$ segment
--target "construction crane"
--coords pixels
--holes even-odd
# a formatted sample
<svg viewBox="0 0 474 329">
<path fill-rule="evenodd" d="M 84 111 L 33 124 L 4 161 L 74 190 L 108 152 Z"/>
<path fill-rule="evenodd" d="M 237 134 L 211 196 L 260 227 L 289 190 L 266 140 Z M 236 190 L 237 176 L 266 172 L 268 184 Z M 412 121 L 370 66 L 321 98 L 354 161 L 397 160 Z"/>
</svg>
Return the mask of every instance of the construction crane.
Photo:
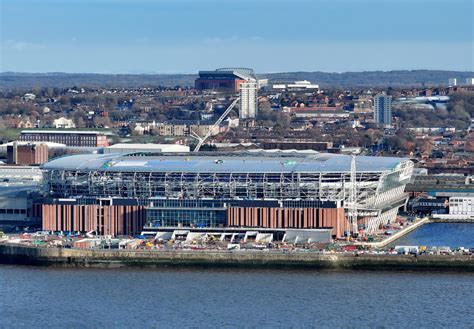
<svg viewBox="0 0 474 329">
<path fill-rule="evenodd" d="M 350 186 L 348 207 L 350 224 L 352 225 L 353 235 L 358 234 L 358 225 L 357 220 L 358 216 L 357 205 L 357 196 L 356 173 L 356 159 L 354 154 L 352 154 L 351 159 Z"/>
<path fill-rule="evenodd" d="M 191 131 L 191 136 L 197 139 L 198 143 L 193 152 L 198 152 L 205 141 L 211 136 L 214 129 L 219 126 L 226 117 L 235 106 L 238 102 L 240 99 L 240 97 L 237 97 L 229 106 L 214 124 L 214 125 L 210 127 L 206 135 L 203 137 L 198 136 L 195 132 Z"/>
</svg>

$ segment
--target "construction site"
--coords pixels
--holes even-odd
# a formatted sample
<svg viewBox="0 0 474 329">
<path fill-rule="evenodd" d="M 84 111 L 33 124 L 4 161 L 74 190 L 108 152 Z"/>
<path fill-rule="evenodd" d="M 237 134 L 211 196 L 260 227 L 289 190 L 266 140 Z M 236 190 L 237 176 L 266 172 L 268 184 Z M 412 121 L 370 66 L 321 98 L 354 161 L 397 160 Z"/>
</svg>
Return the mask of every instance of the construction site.
<svg viewBox="0 0 474 329">
<path fill-rule="evenodd" d="M 128 154 L 90 154 L 61 157 L 42 166 L 45 197 L 41 202 L 43 229 L 54 231 L 87 232 L 94 231 L 100 235 L 120 236 L 138 234 L 145 230 L 149 232 L 169 231 L 177 229 L 222 231 L 239 229 L 248 230 L 270 230 L 273 235 L 279 230 L 330 230 L 331 238 L 371 234 L 384 225 L 395 221 L 399 208 L 405 205 L 407 198 L 404 190 L 412 175 L 413 165 L 411 161 L 401 158 L 352 156 L 348 155 L 269 152 L 169 154 L 138 153 Z"/>
</svg>

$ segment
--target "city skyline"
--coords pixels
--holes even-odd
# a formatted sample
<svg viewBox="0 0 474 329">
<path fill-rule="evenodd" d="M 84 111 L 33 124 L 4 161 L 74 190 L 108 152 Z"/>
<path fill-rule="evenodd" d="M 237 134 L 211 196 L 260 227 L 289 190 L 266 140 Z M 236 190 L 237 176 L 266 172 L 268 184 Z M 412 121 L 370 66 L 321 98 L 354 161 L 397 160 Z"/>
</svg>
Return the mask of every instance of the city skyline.
<svg viewBox="0 0 474 329">
<path fill-rule="evenodd" d="M 1 44 L 0 71 L 30 72 L 121 73 L 195 73 L 200 69 L 231 66 L 253 67 L 257 72 L 314 71 L 333 72 L 414 69 L 474 70 L 473 59 L 472 2 L 463 0 L 447 1 L 424 1 L 362 0 L 273 2 L 267 1 L 174 1 L 120 0 L 81 1 L 47 0 L 40 3 L 30 0 L 2 0 L 1 5 Z"/>
</svg>

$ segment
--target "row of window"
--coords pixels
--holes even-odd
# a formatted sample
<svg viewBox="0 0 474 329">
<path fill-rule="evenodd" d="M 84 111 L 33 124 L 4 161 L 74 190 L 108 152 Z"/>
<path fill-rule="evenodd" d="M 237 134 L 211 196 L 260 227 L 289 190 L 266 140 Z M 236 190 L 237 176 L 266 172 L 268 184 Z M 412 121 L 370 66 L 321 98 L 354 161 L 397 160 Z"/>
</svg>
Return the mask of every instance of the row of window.
<svg viewBox="0 0 474 329">
<path fill-rule="evenodd" d="M 26 214 L 26 209 L 0 209 L 0 214 Z"/>
</svg>

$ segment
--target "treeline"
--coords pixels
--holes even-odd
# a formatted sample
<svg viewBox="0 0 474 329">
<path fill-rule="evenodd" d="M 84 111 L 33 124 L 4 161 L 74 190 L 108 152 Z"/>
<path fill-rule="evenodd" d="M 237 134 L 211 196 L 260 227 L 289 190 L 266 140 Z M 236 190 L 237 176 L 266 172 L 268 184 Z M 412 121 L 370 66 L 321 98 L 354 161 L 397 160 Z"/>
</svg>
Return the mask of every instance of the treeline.
<svg viewBox="0 0 474 329">
<path fill-rule="evenodd" d="M 41 87 L 62 88 L 68 88 L 73 86 L 92 87 L 115 88 L 156 87 L 160 86 L 169 87 L 179 86 L 184 87 L 193 87 L 197 74 L 89 74 L 47 73 L 25 73 L 3 72 L 0 76 L 0 89 L 5 90 L 12 89 Z M 309 80 L 326 88 L 331 87 L 405 87 L 410 86 L 419 87 L 423 85 L 430 86 L 446 85 L 449 78 L 456 78 L 461 82 L 474 76 L 474 72 L 447 71 L 435 70 L 399 70 L 397 71 L 378 71 L 337 73 L 319 72 L 295 72 L 258 74 L 260 78 L 267 78 L 272 82 L 286 82 L 298 80 Z"/>
<path fill-rule="evenodd" d="M 450 101 L 446 109 L 442 108 L 437 108 L 431 109 L 425 108 L 419 109 L 415 109 L 408 107 L 401 107 L 393 111 L 394 116 L 401 118 L 405 127 L 454 127 L 458 129 L 467 129 L 470 124 L 471 118 L 474 118 L 474 92 L 460 92 L 450 94 Z"/>
<path fill-rule="evenodd" d="M 24 73 L 4 72 L 0 74 L 0 90 L 41 88 L 70 88 L 74 86 L 97 88 L 126 88 L 149 87 L 157 87 L 194 86 L 194 81 L 198 75 L 176 74 L 89 74 L 47 73 Z"/>
<path fill-rule="evenodd" d="M 469 72 L 433 70 L 399 70 L 395 71 L 376 71 L 335 73 L 319 72 L 293 72 L 283 73 L 261 74 L 273 81 L 282 81 L 280 82 L 299 80 L 309 80 L 324 87 L 396 87 L 403 87 L 414 86 L 412 87 L 446 85 L 449 78 L 456 78 L 462 83 L 465 79 L 474 77 L 474 72 Z"/>
</svg>

